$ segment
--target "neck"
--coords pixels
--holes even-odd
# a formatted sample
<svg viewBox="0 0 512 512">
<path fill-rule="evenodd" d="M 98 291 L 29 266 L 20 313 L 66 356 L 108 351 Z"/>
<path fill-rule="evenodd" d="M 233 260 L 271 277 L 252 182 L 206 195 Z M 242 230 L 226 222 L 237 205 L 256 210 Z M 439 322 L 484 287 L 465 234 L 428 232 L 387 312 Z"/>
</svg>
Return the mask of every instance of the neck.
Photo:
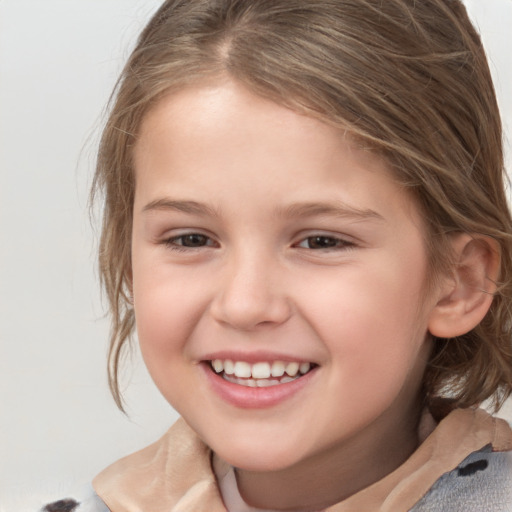
<svg viewBox="0 0 512 512">
<path fill-rule="evenodd" d="M 346 499 L 352 495 L 380 480 L 400 466 L 414 451 L 418 445 L 417 431 L 420 412 L 419 408 L 405 421 L 390 421 L 389 428 L 383 433 L 381 424 L 377 433 L 372 424 L 346 445 L 341 444 L 283 470 L 267 472 L 256 472 L 236 469 L 237 482 L 240 493 L 246 503 L 256 508 L 277 510 L 318 511 Z"/>
</svg>

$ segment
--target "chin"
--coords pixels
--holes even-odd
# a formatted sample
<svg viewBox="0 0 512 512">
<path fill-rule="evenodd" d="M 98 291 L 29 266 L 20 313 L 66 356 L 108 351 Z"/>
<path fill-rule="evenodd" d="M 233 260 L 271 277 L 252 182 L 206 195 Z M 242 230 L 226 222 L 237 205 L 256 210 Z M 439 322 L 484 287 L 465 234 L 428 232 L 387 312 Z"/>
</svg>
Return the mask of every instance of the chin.
<svg viewBox="0 0 512 512">
<path fill-rule="evenodd" d="M 285 450 L 278 450 L 274 447 L 266 446 L 263 448 L 260 446 L 253 446 L 241 445 L 231 442 L 229 447 L 223 446 L 212 446 L 213 451 L 222 459 L 229 464 L 235 467 L 246 471 L 257 472 L 265 472 L 280 471 L 293 466 L 302 460 L 302 454 L 297 453 L 297 450 L 292 448 Z"/>
</svg>

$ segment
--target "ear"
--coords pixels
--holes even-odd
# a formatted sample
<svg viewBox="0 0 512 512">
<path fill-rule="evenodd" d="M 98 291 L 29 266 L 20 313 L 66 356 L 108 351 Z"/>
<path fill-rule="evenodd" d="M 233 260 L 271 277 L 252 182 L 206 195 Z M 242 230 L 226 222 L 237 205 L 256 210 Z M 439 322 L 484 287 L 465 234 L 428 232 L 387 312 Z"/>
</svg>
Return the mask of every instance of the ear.
<svg viewBox="0 0 512 512">
<path fill-rule="evenodd" d="M 462 233 L 454 236 L 452 243 L 455 264 L 452 274 L 442 279 L 442 283 L 439 287 L 437 301 L 430 315 L 428 327 L 431 334 L 441 338 L 451 338 L 465 334 L 478 325 L 482 320 L 490 308 L 496 288 L 496 282 L 498 278 L 500 266 L 500 254 L 498 242 L 487 236 Z"/>
</svg>

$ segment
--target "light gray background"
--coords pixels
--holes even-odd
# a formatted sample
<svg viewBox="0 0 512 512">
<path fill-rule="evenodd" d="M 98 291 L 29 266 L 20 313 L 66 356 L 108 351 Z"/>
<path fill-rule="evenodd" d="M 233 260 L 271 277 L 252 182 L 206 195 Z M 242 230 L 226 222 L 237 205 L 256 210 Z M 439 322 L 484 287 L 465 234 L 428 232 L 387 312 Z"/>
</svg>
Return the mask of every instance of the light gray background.
<svg viewBox="0 0 512 512">
<path fill-rule="evenodd" d="M 108 393 L 105 370 L 108 325 L 104 318 L 95 266 L 95 236 L 88 220 L 87 199 L 103 106 L 138 32 L 161 1 L 149 0 L 0 0 L 0 431 L 0 512 L 35 511 L 45 499 L 55 498 L 86 482 L 108 463 L 156 439 L 177 416 L 154 389 L 136 353 L 125 373 L 130 420 L 118 412 Z M 468 6 L 484 37 L 510 142 L 512 123 L 512 61 L 511 54 L 512 0 L 466 0 Z M 511 408 L 502 413 L 512 420 Z M 509 170 L 511 142 L 507 143 Z"/>
</svg>

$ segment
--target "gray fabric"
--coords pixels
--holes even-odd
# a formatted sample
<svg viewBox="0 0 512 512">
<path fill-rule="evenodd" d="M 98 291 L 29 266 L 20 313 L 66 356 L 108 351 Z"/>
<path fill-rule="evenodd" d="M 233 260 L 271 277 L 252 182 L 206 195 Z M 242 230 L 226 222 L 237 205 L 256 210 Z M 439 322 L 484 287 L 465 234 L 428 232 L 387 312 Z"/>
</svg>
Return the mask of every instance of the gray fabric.
<svg viewBox="0 0 512 512">
<path fill-rule="evenodd" d="M 410 512 L 512 512 L 512 452 L 492 452 L 490 446 L 468 456 L 457 468 L 445 474 L 436 482 L 425 496 L 412 508 Z M 110 512 L 106 505 L 96 494 L 90 486 L 86 496 L 83 500 L 76 499 L 77 503 L 76 508 L 58 509 L 58 502 L 45 506 L 42 511 L 91 512 Z M 57 508 L 50 508 L 55 504 Z"/>
<path fill-rule="evenodd" d="M 39 512 L 110 512 L 108 508 L 102 500 L 98 497 L 91 485 L 78 494 L 47 504 Z"/>
<path fill-rule="evenodd" d="M 80 504 L 76 512 L 110 512 L 104 502 L 94 493 L 91 497 L 80 503 Z"/>
<path fill-rule="evenodd" d="M 437 481 L 426 495 L 410 510 L 413 512 L 512 512 L 512 452 L 492 452 L 491 447 L 487 447 L 482 450 L 471 454 L 454 470 L 445 474 Z"/>
</svg>

